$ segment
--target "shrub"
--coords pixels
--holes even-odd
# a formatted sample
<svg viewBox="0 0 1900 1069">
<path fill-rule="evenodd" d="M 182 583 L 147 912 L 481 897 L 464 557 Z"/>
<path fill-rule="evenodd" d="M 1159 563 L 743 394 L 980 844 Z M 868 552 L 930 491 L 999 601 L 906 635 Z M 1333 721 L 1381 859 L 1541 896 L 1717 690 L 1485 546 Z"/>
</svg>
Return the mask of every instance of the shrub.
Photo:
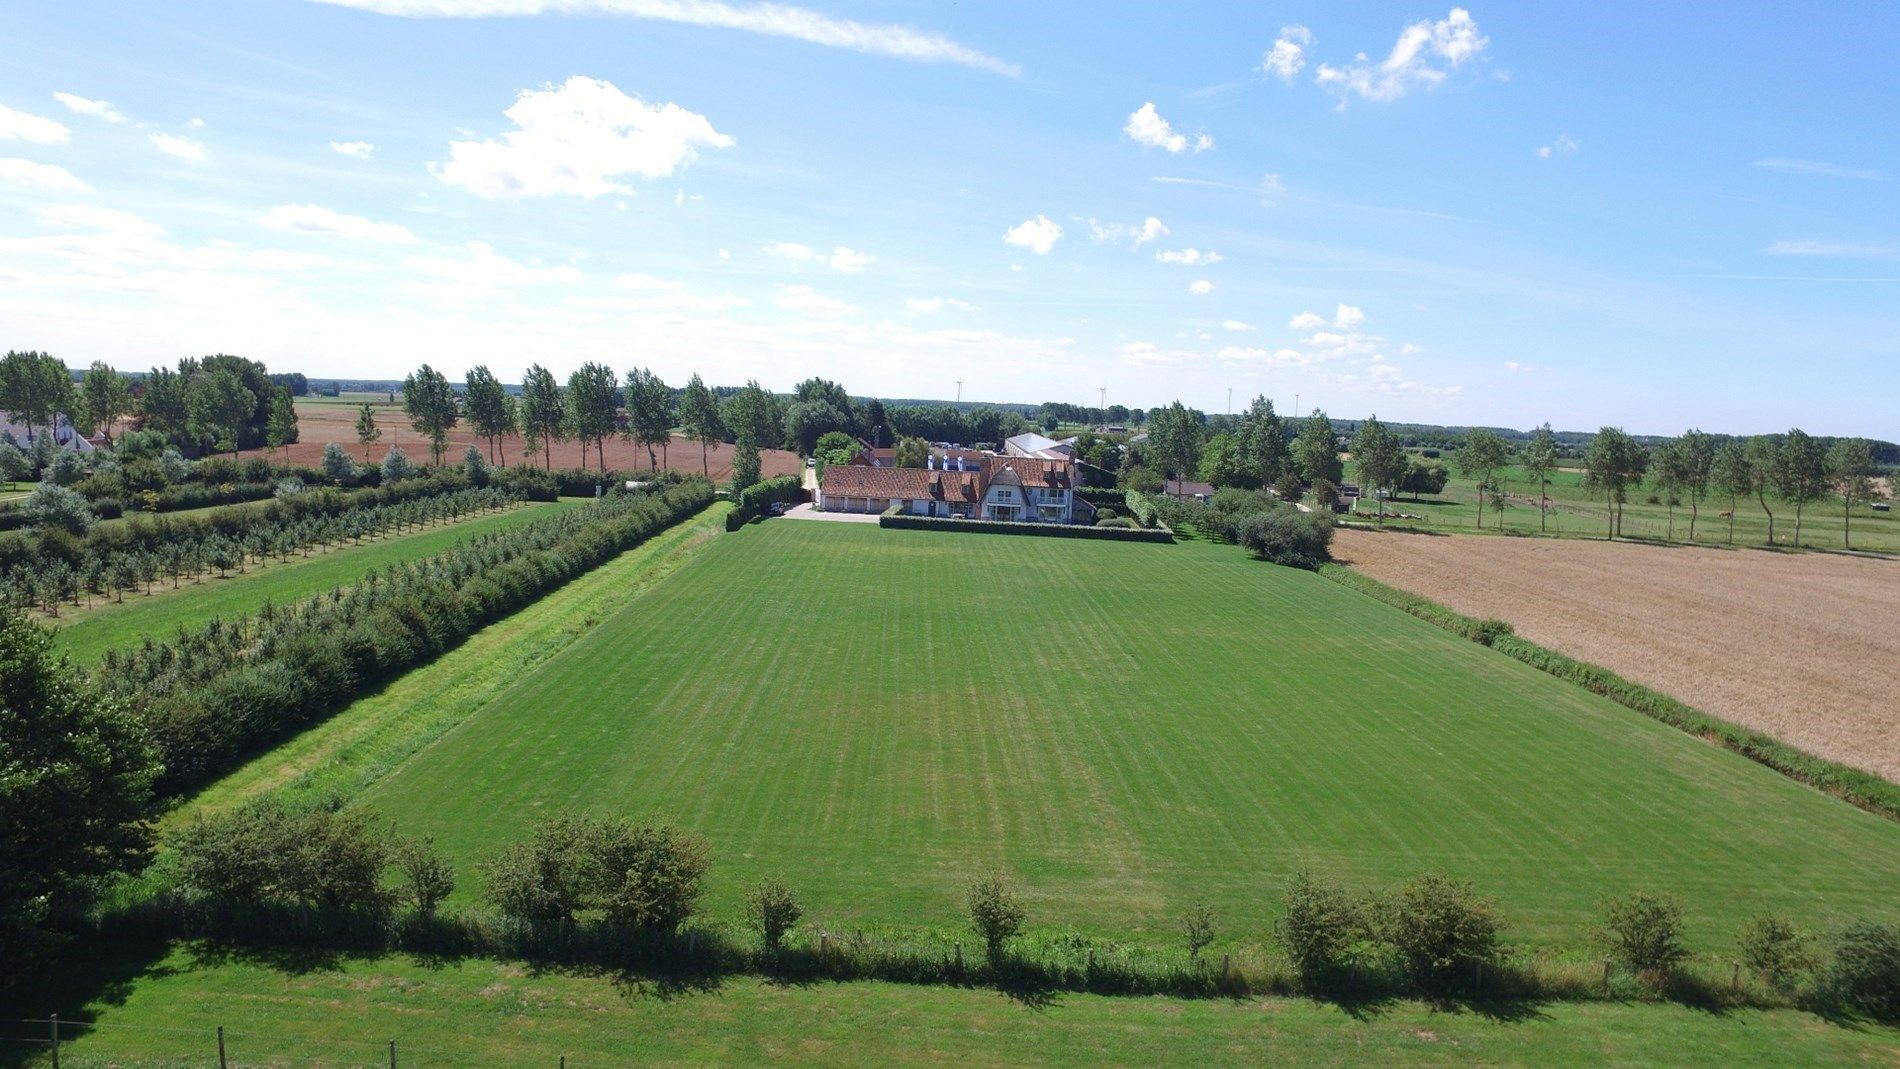
<svg viewBox="0 0 1900 1069">
<path fill-rule="evenodd" d="M 381 463 L 381 477 L 384 485 L 392 484 L 412 475 L 415 469 L 399 446 L 393 446 Z"/>
<path fill-rule="evenodd" d="M 974 879 L 968 888 L 967 901 L 973 929 L 984 942 L 987 958 L 993 969 L 1002 966 L 1007 942 L 1021 933 L 1025 917 L 1025 912 L 1009 882 L 1000 872 L 991 871 Z"/>
<path fill-rule="evenodd" d="M 673 933 L 695 910 L 710 859 L 703 840 L 667 826 L 635 825 L 623 819 L 566 814 L 552 818 L 535 827 L 529 842 L 513 844 L 484 868 L 488 881 L 484 897 L 506 916 L 531 922 L 572 922 L 581 912 L 598 911 L 613 927 L 648 935 Z"/>
<path fill-rule="evenodd" d="M 488 467 L 479 448 L 471 444 L 465 452 L 462 465 L 464 471 L 471 485 L 479 487 L 488 485 Z"/>
<path fill-rule="evenodd" d="M 306 488 L 302 479 L 295 477 L 289 477 L 276 481 L 273 496 L 279 499 L 291 497 L 304 493 Z"/>
<path fill-rule="evenodd" d="M 1181 924 L 1184 940 L 1192 960 L 1198 960 L 1199 953 L 1213 942 L 1215 930 L 1213 911 L 1205 902 L 1197 902 L 1190 905 L 1183 913 Z"/>
<path fill-rule="evenodd" d="M 340 485 L 354 484 L 358 473 L 356 464 L 339 443 L 332 442 L 326 444 L 323 451 L 321 464 L 324 475 L 327 480 Z"/>
<path fill-rule="evenodd" d="M 1832 957 L 1821 984 L 1824 995 L 1838 1006 L 1863 1013 L 1882 1021 L 1900 1021 L 1900 927 L 1863 920 L 1851 924 L 1837 938 Z"/>
<path fill-rule="evenodd" d="M 1102 528 L 1136 530 L 1141 529 L 1136 521 L 1128 517 L 1109 516 L 1098 520 L 1095 527 Z"/>
<path fill-rule="evenodd" d="M 379 881 L 390 857 L 389 839 L 376 828 L 373 817 L 362 811 L 325 808 L 293 809 L 271 795 L 230 811 L 194 820 L 174 840 L 173 878 L 181 889 L 230 905 L 294 904 L 327 908 L 381 908 L 388 901 Z"/>
<path fill-rule="evenodd" d="M 1352 946 L 1360 940 L 1365 930 L 1363 909 L 1336 884 L 1302 870 L 1288 883 L 1283 916 L 1274 924 L 1276 937 L 1304 982 L 1312 986 L 1339 966 Z"/>
<path fill-rule="evenodd" d="M 55 453 L 45 472 L 45 479 L 64 487 L 71 487 L 87 476 L 87 466 L 85 461 L 75 449 L 59 449 Z"/>
<path fill-rule="evenodd" d="M 802 479 L 796 475 L 786 475 L 754 483 L 739 491 L 735 498 L 735 508 L 727 515 L 726 527 L 729 531 L 737 529 L 763 513 L 774 503 L 792 503 L 803 499 Z"/>
<path fill-rule="evenodd" d="M 1323 512 L 1303 513 L 1292 507 L 1283 505 L 1268 511 L 1251 514 L 1237 532 L 1236 540 L 1261 560 L 1292 567 L 1315 569 L 1330 560 L 1329 548 L 1334 529 L 1331 517 Z"/>
<path fill-rule="evenodd" d="M 1770 914 L 1753 917 L 1743 925 L 1738 937 L 1743 963 L 1777 990 L 1790 990 L 1798 976 L 1812 969 L 1817 964 L 1810 948 L 1811 938 L 1785 918 Z"/>
<path fill-rule="evenodd" d="M 175 447 L 166 447 L 160 455 L 158 461 L 158 466 L 165 481 L 170 484 L 182 483 L 191 477 L 193 466 Z"/>
<path fill-rule="evenodd" d="M 1427 873 L 1403 885 L 1382 903 L 1381 936 L 1395 953 L 1407 977 L 1427 991 L 1445 991 L 1475 977 L 1477 967 L 1497 959 L 1500 923 L 1492 902 L 1476 895 L 1470 884 L 1439 873 Z"/>
<path fill-rule="evenodd" d="M 402 892 L 405 899 L 423 918 L 433 917 L 440 903 L 453 893 L 456 883 L 453 866 L 434 846 L 432 836 L 419 839 L 403 839 L 395 845 L 396 865 L 402 877 Z"/>
<path fill-rule="evenodd" d="M 694 912 L 702 892 L 701 882 L 710 865 L 710 855 L 704 840 L 667 825 L 632 826 L 616 821 L 604 825 L 592 866 L 618 882 L 603 888 L 601 906 L 609 923 L 623 929 L 651 935 L 674 933 Z"/>
<path fill-rule="evenodd" d="M 1612 900 L 1605 904 L 1602 940 L 1613 959 L 1640 973 L 1667 973 L 1689 956 L 1681 939 L 1682 909 L 1672 898 L 1639 893 Z"/>
<path fill-rule="evenodd" d="M 0 442 L 0 476 L 10 483 L 20 481 L 29 477 L 32 471 L 32 460 L 11 441 Z"/>
<path fill-rule="evenodd" d="M 768 951 L 777 952 L 785 935 L 793 929 L 802 916 L 802 910 L 793 893 L 783 882 L 775 877 L 767 877 L 761 880 L 748 891 L 745 901 L 748 922 L 761 936 Z"/>
<path fill-rule="evenodd" d="M 72 489 L 49 482 L 41 482 L 21 507 L 21 513 L 29 525 L 37 528 L 62 530 L 75 535 L 85 535 L 96 522 L 96 517 L 84 497 Z"/>
</svg>

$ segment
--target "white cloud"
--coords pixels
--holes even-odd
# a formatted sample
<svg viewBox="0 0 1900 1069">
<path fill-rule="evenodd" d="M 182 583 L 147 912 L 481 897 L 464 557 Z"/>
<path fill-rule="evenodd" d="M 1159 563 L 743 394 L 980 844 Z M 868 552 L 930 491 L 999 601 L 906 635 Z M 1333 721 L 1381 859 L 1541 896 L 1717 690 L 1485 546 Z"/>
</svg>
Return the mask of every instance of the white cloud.
<svg viewBox="0 0 1900 1069">
<path fill-rule="evenodd" d="M 92 116 L 114 124 L 126 123 L 127 118 L 106 101 L 94 100 L 63 92 L 54 92 L 53 96 L 57 101 L 76 113 Z"/>
<path fill-rule="evenodd" d="M 1257 329 L 1255 325 L 1240 320 L 1227 319 L 1222 322 L 1223 329 L 1233 332 L 1251 332 Z"/>
<path fill-rule="evenodd" d="M 1155 258 L 1162 263 L 1178 265 L 1212 265 L 1223 261 L 1224 257 L 1217 252 L 1203 251 L 1191 247 L 1178 250 L 1159 250 Z"/>
<path fill-rule="evenodd" d="M 1890 246 L 1814 241 L 1781 241 L 1773 244 L 1763 251 L 1773 255 L 1790 256 L 1810 256 L 1860 258 L 1891 258 L 1897 255 L 1900 251 Z"/>
<path fill-rule="evenodd" d="M 1004 236 L 1005 243 L 1012 246 L 1026 248 L 1040 255 L 1048 254 L 1062 235 L 1062 228 L 1044 215 L 1039 215 L 1007 230 Z"/>
<path fill-rule="evenodd" d="M 167 155 L 190 162 L 203 162 L 206 157 L 204 146 L 201 142 L 180 136 L 160 132 L 150 134 L 150 139 L 154 146 Z"/>
<path fill-rule="evenodd" d="M 399 17 L 479 18 L 544 14 L 572 15 L 600 13 L 744 31 L 917 62 L 947 62 L 1014 77 L 1021 72 L 1018 67 L 937 34 L 892 24 L 868 24 L 834 17 L 782 3 L 734 3 L 723 0 L 318 0 L 327 3 Z"/>
<path fill-rule="evenodd" d="M 1192 139 L 1176 131 L 1169 122 L 1160 116 L 1152 102 L 1147 102 L 1129 116 L 1124 128 L 1125 135 L 1140 144 L 1149 147 L 1162 149 L 1172 154 L 1178 154 L 1191 148 L 1198 153 L 1214 147 L 1213 138 L 1202 133 Z"/>
<path fill-rule="evenodd" d="M 1759 159 L 1753 163 L 1756 167 L 1780 172 L 1868 181 L 1883 181 L 1884 175 L 1876 170 L 1845 166 L 1827 162 L 1779 157 Z"/>
<path fill-rule="evenodd" d="M 344 214 L 315 204 L 288 204 L 274 207 L 261 218 L 260 222 L 267 228 L 296 233 L 330 235 L 354 241 L 390 244 L 414 244 L 417 239 L 411 231 L 398 224 L 376 222 L 360 216 Z"/>
<path fill-rule="evenodd" d="M 517 127 L 503 134 L 501 141 L 453 141 L 447 163 L 430 163 L 430 170 L 441 180 L 491 200 L 564 194 L 592 198 L 611 193 L 631 194 L 634 190 L 614 179 L 627 175 L 654 178 L 666 176 L 696 158 L 699 147 L 728 148 L 734 139 L 716 131 L 705 117 L 671 103 L 655 107 L 622 92 L 610 82 L 574 75 L 561 86 L 522 91 L 505 114 Z"/>
<path fill-rule="evenodd" d="M 1208 280 L 1203 279 L 1194 281 L 1189 285 L 1188 290 L 1192 295 L 1203 296 L 1210 294 L 1215 290 L 1215 284 Z"/>
<path fill-rule="evenodd" d="M 62 144 L 68 142 L 70 135 L 68 128 L 58 122 L 36 115 L 0 105 L 0 140 L 16 140 L 39 144 Z"/>
<path fill-rule="evenodd" d="M 1148 216 L 1140 226 L 1119 223 L 1102 224 L 1092 217 L 1087 220 L 1090 227 L 1092 239 L 1097 243 L 1116 242 L 1132 239 L 1133 246 L 1137 248 L 1144 244 L 1153 242 L 1170 231 L 1158 217 Z"/>
<path fill-rule="evenodd" d="M 1517 361 L 1506 361 L 1503 365 L 1506 371 L 1515 374 L 1520 374 L 1533 372 L 1537 370 L 1536 366 L 1521 363 Z"/>
<path fill-rule="evenodd" d="M 841 272 L 850 273 L 860 273 L 877 258 L 869 254 L 840 246 L 828 254 L 819 252 L 806 245 L 791 242 L 775 241 L 766 244 L 763 248 L 770 255 L 801 262 L 813 262 L 823 264 Z"/>
<path fill-rule="evenodd" d="M 1337 306 L 1334 325 L 1342 329 L 1349 330 L 1355 328 L 1364 322 L 1365 316 L 1363 309 L 1341 303 Z"/>
<path fill-rule="evenodd" d="M 367 159 L 373 154 L 375 147 L 373 143 L 359 140 L 345 142 L 331 141 L 328 146 L 336 153 L 359 159 Z"/>
<path fill-rule="evenodd" d="M 1353 94 L 1367 101 L 1389 101 L 1398 99 L 1416 88 L 1437 85 L 1447 77 L 1448 69 L 1457 67 L 1483 51 L 1489 44 L 1466 9 L 1452 8 L 1447 18 L 1436 22 L 1422 21 L 1406 27 L 1385 59 L 1375 64 L 1364 52 L 1357 55 L 1352 63 L 1342 68 L 1322 63 L 1317 69 L 1315 82 L 1340 94 L 1342 103 Z"/>
<path fill-rule="evenodd" d="M 538 285 L 576 285 L 584 279 L 581 272 L 568 265 L 546 268 L 523 264 L 499 254 L 486 242 L 474 241 L 465 245 L 467 256 L 455 257 L 435 256 L 413 257 L 406 261 L 409 268 L 438 281 L 411 283 L 410 289 L 444 298 L 461 300 L 517 288 Z"/>
<path fill-rule="evenodd" d="M 1579 148 L 1579 143 L 1565 134 L 1559 134 L 1551 145 L 1541 146 L 1535 150 L 1536 156 L 1541 159 L 1550 159 L 1556 156 L 1566 156 L 1575 155 Z"/>
<path fill-rule="evenodd" d="M 849 315 L 857 311 L 856 307 L 843 301 L 820 294 L 810 287 L 801 285 L 788 285 L 780 287 L 772 303 L 781 308 L 806 315 L 823 318 L 830 318 Z"/>
<path fill-rule="evenodd" d="M 1290 83 L 1306 65 L 1306 49 L 1315 42 L 1312 33 L 1304 25 L 1292 24 L 1283 27 L 1272 47 L 1263 57 L 1262 70 Z"/>
<path fill-rule="evenodd" d="M 57 192 L 92 193 L 92 187 L 63 167 L 40 163 L 21 158 L 0 158 L 0 185 Z"/>
<path fill-rule="evenodd" d="M 194 129 L 202 129 L 206 127 L 206 121 L 199 117 L 195 117 L 188 121 L 187 126 Z"/>
<path fill-rule="evenodd" d="M 965 312 L 977 312 L 981 309 L 972 303 L 955 298 L 939 297 L 930 298 L 908 298 L 905 303 L 908 310 L 919 313 L 935 313 L 947 308 Z"/>
<path fill-rule="evenodd" d="M 1328 320 L 1312 312 L 1304 312 L 1292 317 L 1288 325 L 1289 329 L 1296 331 L 1305 331 L 1314 330 L 1326 325 Z"/>
</svg>

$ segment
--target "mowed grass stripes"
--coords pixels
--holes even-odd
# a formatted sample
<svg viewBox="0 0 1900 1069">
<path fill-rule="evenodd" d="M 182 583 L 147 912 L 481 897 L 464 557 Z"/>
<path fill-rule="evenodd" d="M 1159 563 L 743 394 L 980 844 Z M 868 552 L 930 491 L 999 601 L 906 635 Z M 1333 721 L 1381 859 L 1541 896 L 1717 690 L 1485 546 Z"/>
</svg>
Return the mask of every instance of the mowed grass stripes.
<svg viewBox="0 0 1900 1069">
<path fill-rule="evenodd" d="M 715 850 L 712 908 L 733 911 L 745 882 L 776 872 L 801 892 L 817 924 L 959 926 L 968 875 L 993 864 L 1018 875 L 1037 923 L 1115 937 L 1171 940 L 1183 905 L 1205 898 L 1235 938 L 1264 937 L 1283 880 L 1304 865 L 1373 887 L 1431 868 L 1470 878 L 1499 898 L 1516 940 L 1583 948 L 1602 898 L 1639 889 L 1680 895 L 1698 941 L 1728 947 L 1736 924 L 1757 909 L 1785 910 L 1811 925 L 1900 912 L 1900 828 L 1310 574 L 1257 563 L 1233 548 L 1197 543 L 1169 547 L 906 531 L 774 520 L 725 537 L 628 610 L 606 621 L 381 782 L 365 798 L 409 833 L 428 833 L 467 866 L 546 816 L 570 808 L 667 819 L 706 835 Z"/>
</svg>

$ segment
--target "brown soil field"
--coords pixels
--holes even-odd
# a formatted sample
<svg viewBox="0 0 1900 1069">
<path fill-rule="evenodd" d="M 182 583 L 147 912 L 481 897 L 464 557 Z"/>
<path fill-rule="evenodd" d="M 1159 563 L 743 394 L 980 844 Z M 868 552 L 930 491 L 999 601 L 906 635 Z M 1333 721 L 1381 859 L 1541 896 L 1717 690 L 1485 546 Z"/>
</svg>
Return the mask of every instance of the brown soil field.
<svg viewBox="0 0 1900 1069">
<path fill-rule="evenodd" d="M 1604 666 L 1711 714 L 1766 732 L 1804 750 L 1900 780 L 1900 559 L 1685 548 L 1581 540 L 1383 533 L 1341 529 L 1333 555 L 1365 574 L 1474 617 L 1505 619 L 1524 637 L 1573 657 Z"/>
<path fill-rule="evenodd" d="M 325 444 L 336 442 L 361 463 L 365 451 L 357 442 L 355 427 L 358 408 L 343 404 L 299 404 L 299 442 L 278 451 L 279 463 L 318 467 Z M 429 460 L 428 439 L 414 430 L 400 410 L 380 405 L 373 411 L 384 437 L 369 448 L 369 460 L 378 462 L 393 445 L 400 445 L 413 462 L 425 463 Z M 610 438 L 604 443 L 607 468 L 622 471 L 648 470 L 649 462 L 645 448 L 625 439 Z M 662 467 L 686 473 L 703 472 L 700 444 L 676 435 L 660 462 Z M 798 473 L 804 468 L 801 459 L 787 451 L 771 449 L 761 452 L 761 468 L 766 477 Z M 488 456 L 488 442 L 463 426 L 451 430 L 444 462 L 459 462 L 468 445 L 477 445 Z M 707 450 L 707 464 L 713 481 L 729 480 L 735 448 L 722 442 Z M 581 452 L 578 442 L 555 443 L 551 451 L 554 468 L 581 467 Z M 512 467 L 523 463 L 524 440 L 515 435 L 499 441 L 496 457 Z M 589 446 L 584 466 L 597 467 L 595 451 Z M 543 454 L 537 450 L 531 463 L 540 467 Z M 263 454 L 264 450 L 246 450 L 244 456 Z"/>
</svg>

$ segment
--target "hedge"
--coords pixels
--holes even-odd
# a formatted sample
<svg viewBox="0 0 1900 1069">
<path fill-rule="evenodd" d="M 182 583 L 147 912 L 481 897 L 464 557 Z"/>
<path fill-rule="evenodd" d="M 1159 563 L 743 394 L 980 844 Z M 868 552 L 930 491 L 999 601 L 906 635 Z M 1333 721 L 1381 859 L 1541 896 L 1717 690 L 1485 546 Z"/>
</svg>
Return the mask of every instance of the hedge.
<svg viewBox="0 0 1900 1069">
<path fill-rule="evenodd" d="M 1117 488 L 1085 486 L 1076 488 L 1075 495 L 1085 501 L 1097 507 L 1110 507 L 1123 510 L 1126 506 L 1126 491 Z"/>
<path fill-rule="evenodd" d="M 786 475 L 762 481 L 739 491 L 735 498 L 735 507 L 727 516 L 725 523 L 727 531 L 734 531 L 762 514 L 774 503 L 794 503 L 804 500 L 805 493 L 800 475 Z"/>
<path fill-rule="evenodd" d="M 1173 533 L 1165 528 L 1151 529 L 1106 528 L 1093 526 L 923 517 L 913 515 L 891 514 L 887 512 L 879 517 L 879 527 L 894 529 L 942 530 L 969 533 L 1007 534 L 1173 544 Z"/>
<path fill-rule="evenodd" d="M 1515 635 L 1504 621 L 1472 619 L 1437 603 L 1399 590 L 1337 563 L 1321 566 L 1322 575 L 1460 636 L 1487 646 L 1529 665 L 1701 739 L 1712 742 L 1871 813 L 1893 820 L 1900 820 L 1900 787 L 1871 773 L 1808 753 L 1767 735 L 1703 712 L 1674 698 L 1628 680 L 1602 666 L 1579 661 Z"/>
</svg>

